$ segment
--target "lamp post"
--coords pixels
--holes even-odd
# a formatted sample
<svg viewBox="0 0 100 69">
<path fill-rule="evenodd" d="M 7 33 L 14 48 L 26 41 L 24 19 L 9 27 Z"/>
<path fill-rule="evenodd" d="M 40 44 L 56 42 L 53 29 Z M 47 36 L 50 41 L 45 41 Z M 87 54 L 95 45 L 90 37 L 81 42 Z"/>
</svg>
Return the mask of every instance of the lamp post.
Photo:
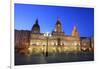
<svg viewBox="0 0 100 69">
<path fill-rule="evenodd" d="M 51 34 L 47 32 L 48 33 L 44 33 L 44 37 L 45 36 L 47 41 L 47 45 L 45 51 L 45 56 L 48 56 L 48 40 L 50 36 L 51 38 Z"/>
</svg>

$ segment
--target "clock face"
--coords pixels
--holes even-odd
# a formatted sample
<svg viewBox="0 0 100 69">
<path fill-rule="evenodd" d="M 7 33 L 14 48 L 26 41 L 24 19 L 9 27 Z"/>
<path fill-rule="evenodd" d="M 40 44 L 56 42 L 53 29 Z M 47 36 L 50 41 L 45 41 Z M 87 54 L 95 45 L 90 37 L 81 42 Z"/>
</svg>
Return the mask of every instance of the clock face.
<svg viewBox="0 0 100 69">
<path fill-rule="evenodd" d="M 60 27 L 60 24 L 58 24 L 58 27 Z"/>
</svg>

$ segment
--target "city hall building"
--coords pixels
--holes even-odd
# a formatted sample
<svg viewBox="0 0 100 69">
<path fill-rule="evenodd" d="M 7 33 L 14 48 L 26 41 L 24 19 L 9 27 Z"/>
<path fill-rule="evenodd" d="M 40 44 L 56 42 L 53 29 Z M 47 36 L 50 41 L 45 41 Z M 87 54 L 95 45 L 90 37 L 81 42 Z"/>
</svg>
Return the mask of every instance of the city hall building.
<svg viewBox="0 0 100 69">
<path fill-rule="evenodd" d="M 90 38 L 84 38 L 79 36 L 79 33 L 76 26 L 73 27 L 72 34 L 70 35 L 66 35 L 62 28 L 62 26 L 61 22 L 59 18 L 57 18 L 57 20 L 55 24 L 55 26 L 53 30 L 54 31 L 52 31 L 48 33 L 49 32 L 45 33 L 42 33 L 41 31 L 41 27 L 38 22 L 38 19 L 36 19 L 35 23 L 32 28 L 31 30 L 15 30 L 15 48 L 18 49 L 28 49 L 38 53 L 46 51 L 51 52 L 62 52 L 81 51 L 81 49 L 85 50 L 86 49 L 90 49 L 88 50 L 92 49 L 94 44 L 93 45 L 93 41 L 94 39 L 91 40 Z M 46 29 L 48 29 L 47 27 Z"/>
</svg>

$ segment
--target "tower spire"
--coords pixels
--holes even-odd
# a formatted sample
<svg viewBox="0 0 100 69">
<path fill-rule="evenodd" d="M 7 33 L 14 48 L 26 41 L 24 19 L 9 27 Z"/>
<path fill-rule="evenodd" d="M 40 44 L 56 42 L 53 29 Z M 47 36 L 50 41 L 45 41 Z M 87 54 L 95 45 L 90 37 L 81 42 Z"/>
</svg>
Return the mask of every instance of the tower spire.
<svg viewBox="0 0 100 69">
<path fill-rule="evenodd" d="M 72 36 L 79 37 L 79 34 L 77 30 L 76 25 L 74 25 L 72 33 Z"/>
<path fill-rule="evenodd" d="M 35 24 L 38 24 L 38 19 L 37 17 Z"/>
<path fill-rule="evenodd" d="M 62 32 L 62 26 L 60 20 L 60 19 L 57 15 L 57 20 L 56 25 L 54 31 L 57 32 Z"/>
<path fill-rule="evenodd" d="M 60 17 L 58 15 L 57 17 L 57 21 L 60 21 Z"/>
</svg>

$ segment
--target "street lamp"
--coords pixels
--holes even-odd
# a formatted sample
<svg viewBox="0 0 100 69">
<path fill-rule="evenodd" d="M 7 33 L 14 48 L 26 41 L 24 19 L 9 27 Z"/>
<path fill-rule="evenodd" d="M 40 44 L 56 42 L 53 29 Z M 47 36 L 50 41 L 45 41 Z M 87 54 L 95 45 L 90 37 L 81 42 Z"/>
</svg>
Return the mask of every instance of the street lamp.
<svg viewBox="0 0 100 69">
<path fill-rule="evenodd" d="M 48 33 L 44 33 L 44 37 L 45 36 L 47 41 L 47 45 L 45 51 L 46 52 L 45 56 L 48 56 L 48 38 L 51 37 L 51 34 L 47 32 Z"/>
</svg>

